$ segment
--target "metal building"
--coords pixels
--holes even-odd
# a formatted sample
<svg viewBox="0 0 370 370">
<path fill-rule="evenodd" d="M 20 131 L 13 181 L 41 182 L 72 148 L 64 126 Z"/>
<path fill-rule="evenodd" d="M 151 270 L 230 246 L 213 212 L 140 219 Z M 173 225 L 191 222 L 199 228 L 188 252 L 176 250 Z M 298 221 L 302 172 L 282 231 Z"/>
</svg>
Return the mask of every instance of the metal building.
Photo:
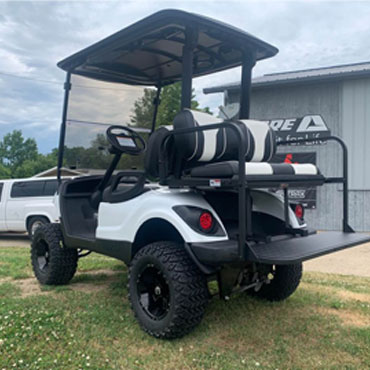
<svg viewBox="0 0 370 370">
<path fill-rule="evenodd" d="M 279 160 L 290 160 L 310 158 L 315 161 L 324 175 L 340 176 L 342 168 L 341 150 L 333 143 L 323 143 L 319 138 L 330 131 L 332 135 L 336 135 L 344 139 L 349 148 L 349 182 L 350 224 L 357 231 L 370 231 L 370 62 L 264 75 L 253 80 L 251 106 L 251 118 L 269 121 L 270 125 L 275 128 L 278 137 L 292 139 L 304 135 L 317 135 L 319 146 L 285 146 Z M 306 218 L 312 227 L 319 229 L 335 230 L 341 228 L 342 202 L 341 185 L 333 184 L 320 187 L 308 195 Z M 240 90 L 239 84 L 230 84 L 203 89 L 205 94 L 216 93 L 224 93 L 224 108 L 221 113 L 230 118 L 237 115 Z M 303 125 L 306 130 L 305 134 L 302 129 Z M 303 194 L 297 193 L 299 198 Z"/>
</svg>

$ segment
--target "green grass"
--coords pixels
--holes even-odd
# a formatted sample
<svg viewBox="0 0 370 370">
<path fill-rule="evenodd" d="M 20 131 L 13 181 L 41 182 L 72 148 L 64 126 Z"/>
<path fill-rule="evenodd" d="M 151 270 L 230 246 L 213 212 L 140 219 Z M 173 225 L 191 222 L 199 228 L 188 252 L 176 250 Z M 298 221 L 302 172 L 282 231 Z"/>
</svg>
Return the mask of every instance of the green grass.
<svg viewBox="0 0 370 370">
<path fill-rule="evenodd" d="M 32 276 L 29 266 L 29 250 L 25 248 L 0 248 L 1 271 L 0 286 L 0 369 L 100 369 L 104 368 L 127 369 L 346 369 L 364 369 L 370 367 L 370 279 L 364 278 L 314 273 L 305 273 L 302 285 L 290 299 L 281 303 L 262 302 L 244 295 L 235 295 L 227 303 L 214 298 L 208 306 L 204 320 L 196 330 L 184 338 L 173 341 L 155 340 L 141 331 L 132 314 L 127 298 L 127 281 L 126 270 L 120 262 L 93 254 L 80 261 L 79 273 L 67 287 L 44 288 L 31 295 L 23 296 L 28 289 L 26 283 L 38 288 L 33 279 L 20 279 L 20 276 Z M 12 277 L 2 281 L 5 276 Z"/>
<path fill-rule="evenodd" d="M 10 247 L 8 248 L 0 248 L 0 279 L 6 277 L 11 277 L 15 279 L 21 279 L 33 276 L 32 269 L 30 263 L 30 251 L 28 248 L 20 247 Z M 79 262 L 79 271 L 84 272 L 102 269 L 110 269 L 116 271 L 123 271 L 124 267 L 123 263 L 108 257 L 101 256 L 97 254 L 92 254 L 85 258 L 82 258 Z"/>
</svg>

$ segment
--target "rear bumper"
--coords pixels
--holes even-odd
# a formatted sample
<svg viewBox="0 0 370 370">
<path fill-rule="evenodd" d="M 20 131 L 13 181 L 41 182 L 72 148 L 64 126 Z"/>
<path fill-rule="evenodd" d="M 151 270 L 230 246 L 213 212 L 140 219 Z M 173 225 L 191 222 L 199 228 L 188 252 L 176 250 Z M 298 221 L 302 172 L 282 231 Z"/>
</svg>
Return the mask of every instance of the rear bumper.
<svg viewBox="0 0 370 370">
<path fill-rule="evenodd" d="M 323 232 L 302 237 L 300 236 L 282 236 L 273 238 L 272 242 L 264 243 L 249 243 L 245 245 L 244 255 L 245 257 L 242 261 L 238 254 L 238 244 L 236 240 L 208 243 L 194 243 L 189 246 L 196 257 L 201 263 L 215 266 L 229 263 L 245 261 L 280 265 L 297 263 L 340 250 L 362 244 L 370 241 L 370 235 L 359 233 L 346 233 L 339 231 Z"/>
</svg>

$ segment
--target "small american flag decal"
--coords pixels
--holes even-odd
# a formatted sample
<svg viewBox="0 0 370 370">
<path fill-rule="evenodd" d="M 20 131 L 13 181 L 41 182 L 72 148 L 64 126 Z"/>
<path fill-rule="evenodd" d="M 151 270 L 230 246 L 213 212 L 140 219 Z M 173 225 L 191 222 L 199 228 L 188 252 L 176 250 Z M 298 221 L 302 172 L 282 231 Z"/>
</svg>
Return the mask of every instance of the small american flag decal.
<svg viewBox="0 0 370 370">
<path fill-rule="evenodd" d="M 220 187 L 221 185 L 221 180 L 219 179 L 210 179 L 209 181 L 209 185 L 212 187 Z"/>
</svg>

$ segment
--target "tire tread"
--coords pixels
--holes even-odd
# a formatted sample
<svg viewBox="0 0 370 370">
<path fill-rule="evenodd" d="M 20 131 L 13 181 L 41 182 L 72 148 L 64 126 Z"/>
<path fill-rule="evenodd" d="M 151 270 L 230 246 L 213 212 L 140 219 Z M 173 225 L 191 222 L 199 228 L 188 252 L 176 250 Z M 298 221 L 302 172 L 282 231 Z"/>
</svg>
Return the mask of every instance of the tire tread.
<svg viewBox="0 0 370 370">
<path fill-rule="evenodd" d="M 286 299 L 295 292 L 300 283 L 302 275 L 302 263 L 287 265 L 280 265 L 276 266 L 276 273 L 274 279 L 268 284 L 264 284 L 259 291 L 256 292 L 252 290 L 250 291 L 251 295 L 267 300 L 272 301 L 281 301 Z"/>
<path fill-rule="evenodd" d="M 129 282 L 128 287 L 129 293 L 129 297 L 133 311 L 143 330 L 149 334 L 157 338 L 169 339 L 178 338 L 183 336 L 191 331 L 199 324 L 203 317 L 205 308 L 208 302 L 208 290 L 205 277 L 191 259 L 181 245 L 171 242 L 155 242 L 144 247 L 136 254 L 129 268 Z M 174 308 L 173 306 L 174 314 L 169 324 L 164 328 L 160 330 L 151 330 L 143 322 L 135 307 L 132 303 L 132 296 L 129 289 L 133 289 L 132 275 L 133 267 L 141 258 L 149 255 L 160 261 L 165 267 L 175 291 Z"/>
<path fill-rule="evenodd" d="M 62 232 L 59 224 L 52 223 L 40 226 L 36 231 L 31 246 L 31 259 L 34 272 L 36 277 L 41 284 L 50 285 L 63 285 L 68 283 L 73 277 L 76 271 L 78 262 L 78 254 L 76 249 L 71 249 L 64 246 Z M 37 260 L 37 244 L 41 239 L 46 242 L 49 248 L 50 257 L 49 266 L 47 273 L 40 271 Z"/>
</svg>

